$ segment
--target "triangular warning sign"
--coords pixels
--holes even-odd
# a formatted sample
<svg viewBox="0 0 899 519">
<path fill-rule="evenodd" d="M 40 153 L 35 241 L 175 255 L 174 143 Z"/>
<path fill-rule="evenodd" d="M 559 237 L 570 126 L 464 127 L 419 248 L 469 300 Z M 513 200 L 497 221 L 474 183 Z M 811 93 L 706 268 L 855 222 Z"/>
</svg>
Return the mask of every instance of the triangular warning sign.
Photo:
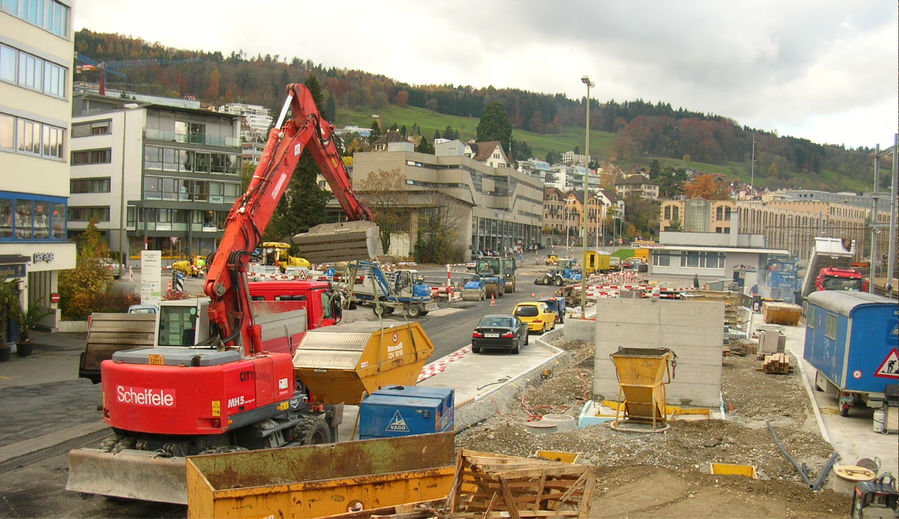
<svg viewBox="0 0 899 519">
<path fill-rule="evenodd" d="M 390 422 L 386 427 L 386 431 L 395 432 L 408 432 L 409 430 L 408 426 L 398 410 L 397 410 L 393 416 Z"/>
<path fill-rule="evenodd" d="M 887 356 L 876 372 L 874 376 L 899 379 L 899 348 L 894 348 Z"/>
</svg>

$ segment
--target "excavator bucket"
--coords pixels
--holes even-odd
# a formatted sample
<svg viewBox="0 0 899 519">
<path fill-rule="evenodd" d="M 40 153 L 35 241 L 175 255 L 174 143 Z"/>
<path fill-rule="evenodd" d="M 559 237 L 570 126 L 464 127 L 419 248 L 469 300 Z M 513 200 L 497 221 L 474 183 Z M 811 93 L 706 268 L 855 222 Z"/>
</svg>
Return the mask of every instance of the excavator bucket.
<svg viewBox="0 0 899 519">
<path fill-rule="evenodd" d="M 378 226 L 372 222 L 366 221 L 353 221 L 333 224 L 323 224 L 313 227 L 308 232 L 294 235 L 291 241 L 298 246 L 300 255 L 313 264 L 330 263 L 353 260 L 375 258 L 382 253 Z"/>
<path fill-rule="evenodd" d="M 187 498 L 185 457 L 161 457 L 158 452 L 127 449 L 114 453 L 92 448 L 82 448 L 70 451 L 67 490 L 121 498 L 180 504 L 187 504 Z"/>
</svg>

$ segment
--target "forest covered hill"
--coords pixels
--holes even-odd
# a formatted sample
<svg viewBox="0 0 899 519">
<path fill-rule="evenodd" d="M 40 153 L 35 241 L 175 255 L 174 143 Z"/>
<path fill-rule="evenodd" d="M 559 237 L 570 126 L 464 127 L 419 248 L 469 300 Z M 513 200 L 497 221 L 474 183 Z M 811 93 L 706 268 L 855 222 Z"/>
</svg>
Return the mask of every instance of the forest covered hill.
<svg viewBox="0 0 899 519">
<path fill-rule="evenodd" d="M 110 63 L 125 60 L 175 60 L 170 64 L 145 63 L 119 69 L 126 77 L 107 76 L 107 83 L 112 87 L 154 95 L 177 97 L 192 96 L 211 105 L 239 102 L 262 105 L 277 111 L 282 103 L 286 85 L 314 74 L 328 95 L 323 111 L 338 126 L 353 124 L 370 128 L 373 114 L 377 114 L 383 125 L 415 127 L 427 138 L 450 127 L 464 140 L 473 139 L 478 121 L 488 103 L 502 102 L 514 127 L 512 155 L 521 160 L 522 149 L 541 159 L 584 146 L 585 103 L 583 99 L 573 100 L 561 94 L 538 93 L 515 89 L 453 85 L 412 85 L 363 71 L 333 68 L 296 57 L 273 55 L 248 56 L 242 51 L 223 53 L 176 49 L 119 34 L 97 33 L 84 29 L 75 34 L 75 50 L 95 60 Z M 749 181 L 752 142 L 755 138 L 755 185 L 771 187 L 800 187 L 829 190 L 871 191 L 873 175 L 872 149 L 817 144 L 811 141 L 746 127 L 727 117 L 676 108 L 667 103 L 651 103 L 639 100 L 625 101 L 591 101 L 591 155 L 603 162 L 612 161 L 624 167 L 647 166 L 656 158 L 663 166 L 690 167 L 703 172 L 718 172 L 736 180 Z M 75 80 L 97 81 L 96 72 L 82 72 Z M 881 161 L 884 180 L 889 178 L 887 161 Z"/>
</svg>

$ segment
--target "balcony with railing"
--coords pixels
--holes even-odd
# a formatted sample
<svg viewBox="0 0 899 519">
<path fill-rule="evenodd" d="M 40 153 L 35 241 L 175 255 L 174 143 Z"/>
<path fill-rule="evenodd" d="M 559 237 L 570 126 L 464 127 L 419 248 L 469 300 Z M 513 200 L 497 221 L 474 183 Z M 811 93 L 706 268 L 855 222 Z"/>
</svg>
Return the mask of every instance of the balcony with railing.
<svg viewBox="0 0 899 519">
<path fill-rule="evenodd" d="M 241 147 L 240 139 L 236 137 L 222 137 L 203 134 L 191 134 L 177 133 L 173 131 L 167 131 L 148 128 L 144 130 L 144 139 L 167 142 L 173 142 L 224 147 Z"/>
</svg>

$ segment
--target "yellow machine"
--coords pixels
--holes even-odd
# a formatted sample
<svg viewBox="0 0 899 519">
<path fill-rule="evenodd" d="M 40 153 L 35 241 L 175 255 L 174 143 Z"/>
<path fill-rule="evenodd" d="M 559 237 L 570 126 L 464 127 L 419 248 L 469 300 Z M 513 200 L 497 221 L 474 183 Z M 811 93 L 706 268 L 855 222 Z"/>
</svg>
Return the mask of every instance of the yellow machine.
<svg viewBox="0 0 899 519">
<path fill-rule="evenodd" d="M 177 261 L 172 264 L 172 269 L 181 273 L 187 276 L 197 277 L 204 273 L 206 268 L 206 257 L 201 255 L 196 255 L 190 260 L 183 260 Z"/>
<path fill-rule="evenodd" d="M 262 263 L 266 265 L 277 265 L 284 269 L 288 267 L 298 267 L 311 268 L 311 263 L 304 258 L 300 257 L 294 257 L 289 255 L 290 244 L 283 242 L 264 242 L 261 244 L 262 254 Z"/>
</svg>

